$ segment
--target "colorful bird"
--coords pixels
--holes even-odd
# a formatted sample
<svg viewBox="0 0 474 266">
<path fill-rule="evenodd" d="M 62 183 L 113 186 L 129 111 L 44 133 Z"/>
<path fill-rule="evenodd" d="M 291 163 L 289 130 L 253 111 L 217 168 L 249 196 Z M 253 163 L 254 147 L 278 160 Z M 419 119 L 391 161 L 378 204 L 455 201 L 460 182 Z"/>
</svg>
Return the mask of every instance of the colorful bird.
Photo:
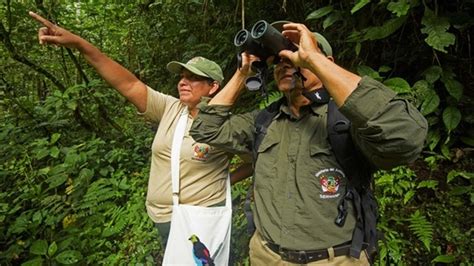
<svg viewBox="0 0 474 266">
<path fill-rule="evenodd" d="M 189 239 L 193 244 L 193 255 L 197 266 L 213 266 L 215 265 L 208 249 L 199 239 L 196 235 L 193 234 Z"/>
</svg>

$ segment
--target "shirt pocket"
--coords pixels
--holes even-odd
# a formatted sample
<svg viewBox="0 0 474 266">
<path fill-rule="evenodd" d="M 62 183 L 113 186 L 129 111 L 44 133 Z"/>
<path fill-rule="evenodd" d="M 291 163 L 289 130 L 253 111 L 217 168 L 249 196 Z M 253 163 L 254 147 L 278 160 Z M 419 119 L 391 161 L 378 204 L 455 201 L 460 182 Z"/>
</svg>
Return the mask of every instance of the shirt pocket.
<svg viewBox="0 0 474 266">
<path fill-rule="evenodd" d="M 278 153 L 280 140 L 274 136 L 270 135 L 266 135 L 263 139 L 257 151 L 257 161 L 255 165 L 255 172 L 259 173 L 259 177 L 264 179 L 273 177 L 276 173 L 276 163 L 278 159 Z"/>
<path fill-rule="evenodd" d="M 311 163 L 313 167 L 318 168 L 334 167 L 333 156 L 332 151 L 328 144 L 319 143 L 312 141 L 309 147 L 309 151 L 311 159 Z"/>
</svg>

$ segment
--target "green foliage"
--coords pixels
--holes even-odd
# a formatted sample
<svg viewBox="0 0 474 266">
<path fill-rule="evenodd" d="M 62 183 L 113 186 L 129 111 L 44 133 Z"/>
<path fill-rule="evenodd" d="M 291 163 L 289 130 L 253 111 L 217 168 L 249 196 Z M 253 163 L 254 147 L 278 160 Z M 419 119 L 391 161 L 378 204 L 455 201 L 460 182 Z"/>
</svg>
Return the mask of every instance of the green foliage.
<svg viewBox="0 0 474 266">
<path fill-rule="evenodd" d="M 425 217 L 417 210 L 409 219 L 410 224 L 409 227 L 418 238 L 421 242 L 422 241 L 426 249 L 430 250 L 431 241 L 433 236 L 433 227 L 431 223 L 427 221 Z"/>
<path fill-rule="evenodd" d="M 305 21 L 310 29 L 323 33 L 333 46 L 336 62 L 361 75 L 368 75 L 382 82 L 418 107 L 429 121 L 429 132 L 423 156 L 412 165 L 378 173 L 375 188 L 380 207 L 379 228 L 386 236 L 380 242 L 378 265 L 426 265 L 440 263 L 467 265 L 474 260 L 471 249 L 473 215 L 470 207 L 474 201 L 472 149 L 474 145 L 472 83 L 472 1 L 399 0 L 395 1 L 305 1 L 245 1 L 245 21 L 241 21 L 240 1 L 142 1 L 116 2 L 100 1 L 3 1 L 0 5 L 0 84 L 0 222 L 0 265 L 97 265 L 156 265 L 161 259 L 161 248 L 157 233 L 144 208 L 151 141 L 154 131 L 137 117 L 135 109 L 104 83 L 77 51 L 37 45 L 36 32 L 39 25 L 27 16 L 26 10 L 36 11 L 89 40 L 153 88 L 175 96 L 177 78 L 169 74 L 164 66 L 171 60 L 186 60 L 196 55 L 202 55 L 216 60 L 223 68 L 227 79 L 235 70 L 235 48 L 232 43 L 233 35 L 244 25 L 249 26 L 259 19 Z M 251 179 L 236 184 L 232 191 L 234 210 L 232 238 L 232 259 L 238 265 L 248 265 L 248 237 L 243 210 L 243 201 Z M 279 92 L 271 91 L 267 100 L 248 91 L 243 94 L 236 109 L 241 112 L 260 107 L 282 96 Z"/>
<path fill-rule="evenodd" d="M 446 53 L 445 47 L 452 45 L 455 41 L 455 35 L 446 31 L 449 29 L 450 25 L 449 21 L 447 18 L 436 16 L 429 8 L 425 8 L 425 14 L 422 20 L 422 23 L 425 27 L 421 29 L 422 33 L 428 34 L 428 36 L 425 40 L 430 46 L 439 51 Z"/>
</svg>

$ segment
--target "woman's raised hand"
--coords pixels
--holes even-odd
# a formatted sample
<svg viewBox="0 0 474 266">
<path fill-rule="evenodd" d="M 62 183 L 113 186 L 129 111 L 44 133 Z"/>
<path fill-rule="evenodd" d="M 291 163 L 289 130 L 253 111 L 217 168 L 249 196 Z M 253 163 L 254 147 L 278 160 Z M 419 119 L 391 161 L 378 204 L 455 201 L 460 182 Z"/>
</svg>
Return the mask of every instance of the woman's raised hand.
<svg viewBox="0 0 474 266">
<path fill-rule="evenodd" d="M 50 21 L 35 13 L 30 11 L 29 15 L 44 26 L 38 30 L 38 38 L 40 44 L 50 44 L 62 46 L 69 48 L 78 48 L 80 42 L 82 38 L 54 24 Z"/>
</svg>

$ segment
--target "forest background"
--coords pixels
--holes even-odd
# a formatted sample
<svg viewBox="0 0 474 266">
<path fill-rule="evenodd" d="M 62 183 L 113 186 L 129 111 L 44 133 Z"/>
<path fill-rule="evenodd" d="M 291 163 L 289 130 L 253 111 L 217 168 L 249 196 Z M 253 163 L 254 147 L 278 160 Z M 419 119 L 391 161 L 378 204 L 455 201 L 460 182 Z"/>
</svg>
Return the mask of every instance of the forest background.
<svg viewBox="0 0 474 266">
<path fill-rule="evenodd" d="M 361 75 L 368 75 L 384 83 L 417 106 L 429 122 L 429 133 L 423 153 L 417 161 L 408 166 L 376 173 L 375 188 L 380 210 L 379 230 L 383 233 L 377 265 L 428 265 L 433 264 L 472 265 L 473 261 L 473 147 L 474 143 L 473 72 L 473 47 L 474 1 L 410 0 L 389 1 L 385 0 L 329 1 L 279 0 L 239 1 L 221 0 L 153 0 L 118 1 L 0 0 L 0 265 L 97 265 L 155 265 L 160 263 L 162 251 L 157 232 L 146 213 L 144 205 L 149 169 L 150 146 L 155 130 L 137 117 L 135 109 L 101 79 L 76 51 L 57 47 L 38 46 L 37 33 L 39 25 L 26 14 L 31 10 L 84 37 L 126 67 L 151 87 L 175 96 L 178 77 L 170 75 L 164 66 L 171 60 L 187 60 L 198 54 L 215 60 L 223 67 L 227 80 L 236 69 L 236 49 L 233 44 L 234 34 L 243 27 L 248 29 L 258 20 L 274 21 L 283 19 L 306 23 L 312 30 L 323 32 L 333 47 L 337 63 Z M 232 260 L 237 265 L 248 265 L 248 239 L 243 203 L 250 179 L 233 186 L 232 192 L 234 207 Z M 244 92 L 234 112 L 241 112 L 260 107 L 268 100 L 258 93 Z M 270 82 L 269 101 L 280 97 Z M 233 167 L 240 163 L 236 158 Z"/>
</svg>

